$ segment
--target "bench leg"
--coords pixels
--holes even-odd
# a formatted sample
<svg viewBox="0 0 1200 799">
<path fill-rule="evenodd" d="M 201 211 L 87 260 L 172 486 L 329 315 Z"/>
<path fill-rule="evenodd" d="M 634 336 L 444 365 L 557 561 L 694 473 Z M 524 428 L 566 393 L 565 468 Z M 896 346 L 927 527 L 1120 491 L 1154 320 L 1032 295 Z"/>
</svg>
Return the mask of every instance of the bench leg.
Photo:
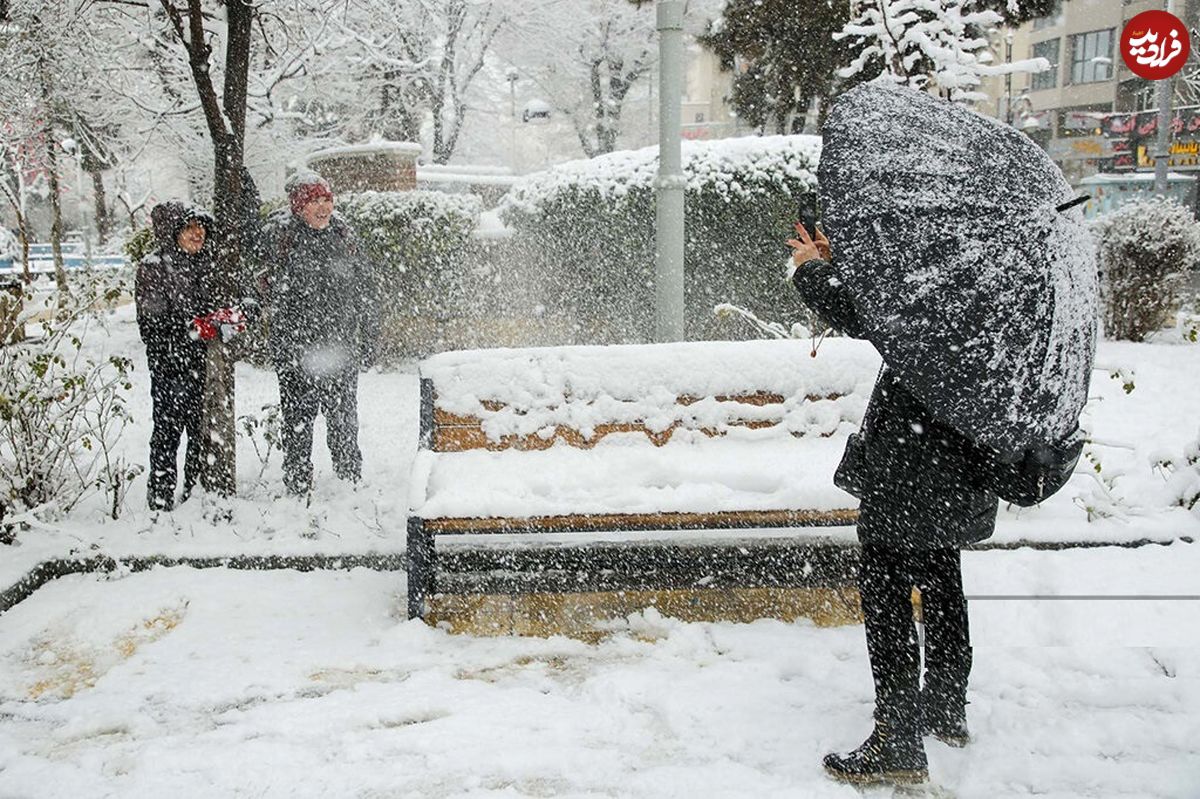
<svg viewBox="0 0 1200 799">
<path fill-rule="evenodd" d="M 423 617 L 426 599 L 434 591 L 435 563 L 435 554 L 433 536 L 425 533 L 423 519 L 416 517 L 410 517 L 407 522 L 408 596 L 408 619 Z"/>
</svg>

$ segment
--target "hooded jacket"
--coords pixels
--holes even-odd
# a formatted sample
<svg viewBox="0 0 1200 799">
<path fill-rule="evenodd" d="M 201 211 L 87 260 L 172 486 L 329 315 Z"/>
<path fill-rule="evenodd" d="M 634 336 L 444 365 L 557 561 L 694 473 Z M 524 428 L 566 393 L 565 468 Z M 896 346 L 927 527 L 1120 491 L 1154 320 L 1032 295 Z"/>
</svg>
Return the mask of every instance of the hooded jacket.
<svg viewBox="0 0 1200 799">
<path fill-rule="evenodd" d="M 156 206 L 150 214 L 157 247 L 139 262 L 135 282 L 135 297 L 139 330 L 152 369 L 171 366 L 173 361 L 181 362 L 203 356 L 204 344 L 190 336 L 191 321 L 197 316 L 213 311 L 211 240 L 214 220 L 206 213 L 177 201 L 167 201 Z M 204 247 L 194 255 L 184 252 L 177 243 L 179 233 L 193 220 L 205 226 L 206 236 Z"/>
</svg>

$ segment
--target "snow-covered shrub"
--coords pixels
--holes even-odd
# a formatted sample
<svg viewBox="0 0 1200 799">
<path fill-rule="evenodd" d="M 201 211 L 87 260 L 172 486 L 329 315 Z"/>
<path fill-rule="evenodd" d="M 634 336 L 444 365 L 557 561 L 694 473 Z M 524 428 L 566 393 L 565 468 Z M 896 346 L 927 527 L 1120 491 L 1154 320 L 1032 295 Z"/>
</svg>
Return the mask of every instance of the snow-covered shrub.
<svg viewBox="0 0 1200 799">
<path fill-rule="evenodd" d="M 500 206 L 503 218 L 515 231 L 516 259 L 524 261 L 529 291 L 553 313 L 567 312 L 587 328 L 581 337 L 592 342 L 647 340 L 653 330 L 655 188 L 658 166 L 656 147 L 567 163 L 518 181 Z M 803 196 L 815 193 L 820 140 L 809 136 L 773 136 L 684 143 L 683 166 L 686 182 L 686 231 L 685 298 L 688 338 L 728 338 L 735 328 L 713 316 L 713 307 L 726 302 L 749 308 L 769 318 L 795 318 L 800 305 L 784 279 L 788 250 L 784 243 L 792 235 Z"/>
<path fill-rule="evenodd" d="M 238 432 L 250 441 L 259 464 L 259 471 L 257 480 L 261 483 L 273 453 L 282 451 L 283 444 L 282 415 L 279 403 L 262 405 L 260 414 L 244 414 L 238 417 Z"/>
<path fill-rule="evenodd" d="M 1167 489 L 1174 503 L 1200 516 L 1200 436 L 1183 447 L 1182 457 L 1175 457 L 1169 454 L 1159 455 L 1152 458 L 1152 465 L 1162 473 L 1167 481 Z"/>
<path fill-rule="evenodd" d="M 1189 211 L 1173 199 L 1159 197 L 1129 201 L 1116 210 L 1097 219 L 1093 227 L 1099 242 L 1104 330 L 1109 338 L 1137 341 L 1171 323 L 1180 305 L 1181 295 L 1188 272 L 1200 267 L 1200 226 Z"/>
<path fill-rule="evenodd" d="M 443 319 L 466 315 L 474 303 L 470 272 L 464 269 L 464 261 L 482 210 L 480 198 L 467 194 L 448 194 L 432 191 L 384 192 L 369 191 L 338 196 L 337 210 L 355 230 L 382 270 L 381 279 L 385 317 L 384 342 L 385 358 L 408 350 L 409 323 L 415 319 Z"/>
<path fill-rule="evenodd" d="M 84 344 L 92 337 L 107 337 L 101 308 L 111 305 L 128 290 L 129 276 L 79 274 L 73 278 L 72 294 L 67 297 L 26 295 L 24 317 L 36 332 L 27 342 L 0 347 L 0 528 L 10 534 L 19 525 L 62 516 L 93 491 L 103 493 L 108 514 L 117 518 L 130 483 L 142 470 L 140 465 L 128 465 L 114 451 L 114 445 L 131 418 L 126 403 L 132 361 L 122 355 L 95 356 Z"/>
<path fill-rule="evenodd" d="M 1176 318 L 1176 332 L 1179 340 L 1191 343 L 1200 343 L 1200 294 L 1194 294 L 1183 302 Z"/>
</svg>

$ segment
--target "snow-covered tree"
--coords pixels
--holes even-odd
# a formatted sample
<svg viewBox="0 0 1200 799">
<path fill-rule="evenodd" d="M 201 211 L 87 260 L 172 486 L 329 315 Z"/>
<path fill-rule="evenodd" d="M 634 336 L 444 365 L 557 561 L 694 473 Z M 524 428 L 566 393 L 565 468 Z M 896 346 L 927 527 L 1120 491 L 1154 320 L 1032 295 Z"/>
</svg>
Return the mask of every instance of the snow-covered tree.
<svg viewBox="0 0 1200 799">
<path fill-rule="evenodd" d="M 51 212 L 51 242 L 59 294 L 65 296 L 68 288 L 61 247 L 63 235 L 61 169 L 63 154 L 62 142 L 67 138 L 75 108 L 72 100 L 83 95 L 87 80 L 84 63 L 70 39 L 82 26 L 75 5 L 53 0 L 17 0 L 8 7 L 5 21 L 0 24 L 0 71 L 6 76 L 0 84 L 0 107 L 4 108 L 9 141 L 5 148 L 8 162 L 21 172 L 33 165 L 45 175 Z"/>
<path fill-rule="evenodd" d="M 848 20 L 848 9 L 845 3 L 830 3 L 825 0 L 730 0 L 720 17 L 699 40 L 720 57 L 722 69 L 733 73 L 732 102 L 740 118 L 749 125 L 782 134 L 790 132 L 787 124 L 795 114 L 804 113 L 816 98 L 824 109 L 835 85 L 836 73 L 848 63 L 849 57 L 845 47 L 832 39 L 831 33 L 840 30 Z"/>
<path fill-rule="evenodd" d="M 1003 21 L 1003 17 L 976 0 L 857 0 L 851 21 L 833 38 L 849 42 L 855 57 L 850 65 L 838 73 L 843 78 L 869 80 L 882 75 L 898 83 L 919 89 L 935 89 L 950 100 L 971 103 L 988 99 L 978 88 L 983 77 L 1018 72 L 1036 72 L 1050 68 L 1049 61 L 1040 58 L 997 64 L 990 50 L 989 32 Z"/>
<path fill-rule="evenodd" d="M 543 100 L 568 119 L 584 153 L 590 158 L 615 151 L 624 127 L 626 107 L 636 87 L 644 86 L 658 60 L 658 39 L 654 7 L 624 0 L 558 0 L 545 4 L 540 11 L 509 31 L 500 45 L 500 57 L 533 82 Z M 711 0 L 689 0 L 685 4 L 685 25 L 694 34 L 702 31 L 711 17 L 718 13 L 721 3 Z"/>
<path fill-rule="evenodd" d="M 323 97 L 318 93 L 307 98 L 330 112 L 340 134 L 352 141 L 381 135 L 391 139 L 419 141 L 427 122 L 429 146 L 434 163 L 447 163 L 453 156 L 468 118 L 477 83 L 499 34 L 533 12 L 546 0 L 414 0 L 399 4 L 391 0 L 351 0 L 334 19 L 340 31 L 339 58 L 357 90 L 341 98 Z"/>
</svg>

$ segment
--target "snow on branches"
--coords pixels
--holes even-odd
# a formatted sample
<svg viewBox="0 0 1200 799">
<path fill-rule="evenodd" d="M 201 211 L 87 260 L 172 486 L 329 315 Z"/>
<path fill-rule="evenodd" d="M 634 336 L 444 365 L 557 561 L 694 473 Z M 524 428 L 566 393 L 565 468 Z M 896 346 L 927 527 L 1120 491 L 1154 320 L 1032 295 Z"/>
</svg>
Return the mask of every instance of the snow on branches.
<svg viewBox="0 0 1200 799">
<path fill-rule="evenodd" d="M 848 39 L 856 54 L 852 64 L 839 72 L 840 77 L 870 80 L 879 76 L 916 89 L 935 89 L 953 101 L 968 103 L 984 100 L 987 95 L 977 90 L 983 77 L 1016 72 L 1039 72 L 1051 67 L 1046 59 L 1038 58 L 997 65 L 990 51 L 989 35 L 1002 20 L 1001 14 L 981 7 L 976 0 L 857 0 L 853 17 L 841 32 L 833 34 L 836 40 Z"/>
</svg>

